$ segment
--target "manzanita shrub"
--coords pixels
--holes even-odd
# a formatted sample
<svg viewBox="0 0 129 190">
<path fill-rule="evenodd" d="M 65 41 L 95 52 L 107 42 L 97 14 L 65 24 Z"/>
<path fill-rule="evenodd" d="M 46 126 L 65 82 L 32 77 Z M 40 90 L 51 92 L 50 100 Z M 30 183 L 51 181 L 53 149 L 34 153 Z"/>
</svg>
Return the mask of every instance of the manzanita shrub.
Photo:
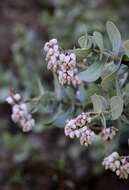
<svg viewBox="0 0 129 190">
<path fill-rule="evenodd" d="M 107 141 L 111 141 L 118 136 L 121 130 L 121 126 L 124 124 L 129 126 L 129 85 L 128 74 L 129 52 L 129 40 L 122 41 L 120 33 L 114 23 L 107 21 L 106 26 L 107 33 L 109 40 L 109 45 L 106 44 L 101 33 L 96 31 L 91 35 L 85 34 L 78 39 L 78 46 L 68 50 L 63 50 L 58 43 L 57 39 L 52 39 L 44 45 L 44 53 L 46 57 L 47 67 L 53 74 L 53 78 L 54 90 L 49 93 L 45 91 L 40 81 L 39 80 L 40 94 L 38 97 L 28 100 L 24 100 L 20 94 L 15 93 L 15 91 L 11 90 L 9 95 L 6 100 L 12 107 L 12 120 L 22 128 L 24 132 L 29 131 L 35 126 L 35 122 L 32 116 L 34 109 L 30 110 L 27 105 L 32 103 L 30 102 L 35 102 L 35 106 L 42 104 L 41 100 L 52 99 L 53 102 L 49 101 L 49 106 L 51 106 L 51 113 L 47 119 L 43 119 L 45 125 L 59 126 L 64 127 L 64 132 L 66 136 L 72 139 L 75 138 L 79 139 L 81 145 L 88 146 L 92 144 L 98 136 L 106 144 Z M 103 160 L 102 164 L 105 168 L 115 172 L 119 178 L 126 179 L 128 178 L 129 170 L 129 156 L 120 156 L 117 152 L 113 152 Z M 45 109 L 48 110 L 48 104 Z"/>
</svg>

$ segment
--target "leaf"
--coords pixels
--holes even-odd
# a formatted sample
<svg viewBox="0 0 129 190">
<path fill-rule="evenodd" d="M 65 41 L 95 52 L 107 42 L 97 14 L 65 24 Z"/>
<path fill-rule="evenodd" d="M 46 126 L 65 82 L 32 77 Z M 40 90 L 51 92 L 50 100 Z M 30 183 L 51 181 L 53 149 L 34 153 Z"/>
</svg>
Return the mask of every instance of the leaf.
<svg viewBox="0 0 129 190">
<path fill-rule="evenodd" d="M 93 36 L 88 36 L 87 47 L 88 48 L 90 49 L 93 43 Z"/>
<path fill-rule="evenodd" d="M 84 87 L 82 83 L 78 88 L 78 90 L 76 94 L 76 98 L 81 102 L 85 102 L 87 98 L 87 91 Z"/>
<path fill-rule="evenodd" d="M 128 56 L 129 58 L 129 40 L 127 40 L 123 43 L 124 51 L 127 57 Z"/>
<path fill-rule="evenodd" d="M 116 72 L 117 71 L 113 72 L 105 77 L 104 78 L 101 83 L 101 85 L 103 89 L 103 90 L 108 91 L 114 88 L 116 77 Z"/>
<path fill-rule="evenodd" d="M 103 100 L 104 97 L 100 96 L 96 94 L 94 94 L 91 98 L 93 105 L 94 112 L 101 113 L 105 110 L 105 102 Z"/>
<path fill-rule="evenodd" d="M 87 98 L 85 102 L 83 104 L 84 107 L 89 105 L 90 103 L 91 105 L 91 96 L 95 94 L 99 94 L 98 95 L 101 93 L 101 89 L 100 86 L 99 86 L 95 83 L 89 83 L 87 89 L 86 87 Z"/>
<path fill-rule="evenodd" d="M 54 87 L 55 93 L 57 100 L 61 100 L 61 91 L 62 93 L 61 84 L 60 86 L 59 82 L 57 78 L 57 76 L 58 75 L 54 74 Z"/>
<path fill-rule="evenodd" d="M 39 89 L 40 95 L 44 95 L 45 91 L 40 79 L 39 77 L 37 80 Z"/>
<path fill-rule="evenodd" d="M 111 112 L 112 120 L 116 120 L 117 119 L 121 116 L 123 109 L 123 99 L 119 96 L 113 96 L 110 100 Z"/>
<path fill-rule="evenodd" d="M 82 36 L 78 39 L 78 42 L 81 48 L 87 48 L 87 43 L 88 39 L 87 36 L 88 38 L 87 34 Z"/>
<path fill-rule="evenodd" d="M 56 111 L 54 112 L 56 113 L 48 114 L 42 114 L 43 118 L 42 123 L 44 125 L 51 125 L 59 116 L 62 112 L 61 105 L 60 105 Z"/>
<path fill-rule="evenodd" d="M 102 53 L 104 49 L 103 38 L 102 34 L 99 32 L 94 32 L 93 34 L 95 42 L 101 51 Z"/>
<path fill-rule="evenodd" d="M 129 121 L 125 115 L 121 115 L 121 120 L 128 125 L 129 125 Z"/>
<path fill-rule="evenodd" d="M 101 93 L 100 89 L 100 85 L 99 87 L 96 83 L 90 83 L 86 89 L 87 94 L 87 98 L 88 98 L 95 94 L 96 92 L 96 94 L 100 94 Z"/>
<path fill-rule="evenodd" d="M 89 68 L 84 71 L 79 73 L 79 78 L 83 81 L 88 82 L 92 82 L 97 80 L 101 75 L 103 67 L 103 64 L 97 63 L 95 63 L 90 66 L 89 67 Z"/>
<path fill-rule="evenodd" d="M 57 116 L 59 117 L 54 121 L 53 125 L 57 126 L 58 127 L 63 128 L 67 120 L 71 118 L 73 111 L 73 107 L 72 107 L 69 109 L 65 112 L 64 112 Z"/>
<path fill-rule="evenodd" d="M 91 49 L 87 48 L 78 48 L 76 49 L 70 50 L 71 53 L 75 53 L 77 58 L 77 60 L 81 60 L 87 57 L 91 51 Z"/>
<path fill-rule="evenodd" d="M 119 83 L 118 79 L 117 81 L 116 79 L 116 92 L 117 96 L 123 97 L 122 96 L 122 94 L 121 89 Z"/>
<path fill-rule="evenodd" d="M 103 78 L 115 71 L 116 71 L 117 67 L 114 63 L 113 61 L 110 62 L 105 64 L 103 69 L 101 77 Z"/>
<path fill-rule="evenodd" d="M 112 45 L 112 49 L 115 55 L 118 55 L 120 49 L 121 43 L 121 35 L 119 31 L 113 22 L 109 21 L 108 21 L 106 25 L 107 32 Z"/>
<path fill-rule="evenodd" d="M 104 126 L 102 127 L 106 127 L 106 119 L 103 113 L 102 113 L 100 117 L 102 125 Z"/>
<path fill-rule="evenodd" d="M 61 97 L 63 101 L 69 104 L 70 102 L 71 104 L 75 102 L 75 97 L 76 99 L 75 93 L 73 88 L 69 86 L 65 87 L 67 88 L 62 88 L 61 91 Z"/>
<path fill-rule="evenodd" d="M 99 96 L 102 102 L 103 106 L 103 111 L 104 111 L 109 108 L 109 103 L 104 96 Z"/>
</svg>

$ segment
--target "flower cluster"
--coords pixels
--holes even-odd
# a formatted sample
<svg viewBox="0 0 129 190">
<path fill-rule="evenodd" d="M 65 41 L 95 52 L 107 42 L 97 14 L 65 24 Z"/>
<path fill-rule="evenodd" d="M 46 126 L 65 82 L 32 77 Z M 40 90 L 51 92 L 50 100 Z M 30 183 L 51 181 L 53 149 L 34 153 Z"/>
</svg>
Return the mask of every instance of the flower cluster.
<svg viewBox="0 0 129 190">
<path fill-rule="evenodd" d="M 104 141 L 112 140 L 114 136 L 115 136 L 118 131 L 118 129 L 114 127 L 110 127 L 108 128 L 103 128 L 100 134 L 100 135 Z"/>
<path fill-rule="evenodd" d="M 60 84 L 63 85 L 67 85 L 65 84 L 76 86 L 80 84 L 81 82 L 77 74 L 78 72 L 76 65 L 76 55 L 73 53 L 63 53 L 61 49 L 59 47 L 58 43 L 56 39 L 51 39 L 49 42 L 45 43 L 44 50 L 46 53 L 46 59 L 48 62 L 48 70 L 50 70 L 55 73 L 56 73 L 57 76 Z"/>
<path fill-rule="evenodd" d="M 67 121 L 67 123 L 65 127 L 65 135 L 71 137 L 69 138 L 73 138 L 75 137 L 80 138 L 80 144 L 83 145 L 87 146 L 92 143 L 92 142 L 94 138 L 94 134 L 95 135 L 93 131 L 91 131 L 91 129 L 87 127 L 87 123 L 88 125 L 91 121 L 91 118 L 89 114 L 90 113 L 81 113 L 81 114 L 76 117 L 77 118 L 72 119 L 69 121 Z"/>
<path fill-rule="evenodd" d="M 92 122 L 94 115 L 96 118 L 96 114 L 91 112 L 83 112 L 75 118 L 70 120 L 71 121 L 67 121 L 65 128 L 65 135 L 71 137 L 69 138 L 73 138 L 75 137 L 80 138 L 80 144 L 82 145 L 86 145 L 91 144 L 92 141 L 95 134 L 94 132 L 95 128 L 91 125 L 91 120 Z M 118 129 L 112 126 L 112 127 L 107 128 L 103 128 L 99 134 L 104 141 L 112 140 L 113 138 L 116 134 L 118 130 Z M 91 130 L 92 128 L 93 130 Z"/>
<path fill-rule="evenodd" d="M 54 72 L 56 72 L 58 67 L 59 61 L 59 57 L 60 53 L 58 43 L 56 39 L 51 39 L 49 42 L 45 43 L 44 47 L 44 51 L 47 53 L 46 56 L 46 61 L 48 61 L 48 70 L 50 70 Z"/>
<path fill-rule="evenodd" d="M 124 156 L 120 157 L 118 153 L 117 152 L 113 152 L 113 153 L 104 159 L 103 163 L 102 163 L 106 170 L 109 169 L 114 172 L 115 172 L 117 176 L 120 176 L 118 177 L 122 179 L 126 179 L 128 178 L 129 170 L 129 162 L 128 157 Z"/>
<path fill-rule="evenodd" d="M 11 117 L 13 121 L 21 126 L 23 131 L 25 132 L 30 131 L 35 124 L 35 122 L 28 110 L 27 105 L 22 99 L 21 95 L 16 93 L 17 94 L 13 93 L 10 93 L 10 96 L 6 98 L 6 100 L 12 107 L 12 113 Z"/>
<path fill-rule="evenodd" d="M 92 144 L 92 142 L 94 139 L 95 133 L 89 128 L 85 126 L 82 128 L 81 129 L 80 142 L 81 145 L 83 145 L 87 146 L 91 144 Z"/>
<path fill-rule="evenodd" d="M 76 66 L 76 55 L 73 53 L 62 54 L 64 53 L 60 54 L 59 58 L 59 62 L 60 68 L 58 72 L 58 75 L 59 81 L 61 85 L 68 84 L 68 85 L 73 84 L 71 85 L 75 86 L 80 84 L 79 76 L 78 78 L 77 71 L 78 73 Z"/>
</svg>

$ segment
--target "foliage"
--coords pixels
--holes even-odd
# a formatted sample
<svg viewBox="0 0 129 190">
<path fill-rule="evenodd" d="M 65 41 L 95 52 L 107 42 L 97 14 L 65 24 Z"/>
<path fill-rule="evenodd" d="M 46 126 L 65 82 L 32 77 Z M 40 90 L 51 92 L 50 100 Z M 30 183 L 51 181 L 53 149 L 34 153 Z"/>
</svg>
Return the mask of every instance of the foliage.
<svg viewBox="0 0 129 190">
<path fill-rule="evenodd" d="M 51 40 L 45 44 L 44 49 L 47 53 L 46 59 L 49 65 L 48 69 L 55 73 L 55 88 L 56 98 L 59 102 L 58 106 L 62 107 L 63 115 L 57 114 L 51 124 L 59 127 L 63 127 L 65 125 L 65 135 L 71 138 L 75 137 L 80 138 L 80 144 L 87 146 L 92 143 L 95 133 L 97 129 L 101 131 L 100 135 L 105 141 L 110 140 L 115 136 L 122 122 L 126 125 L 128 120 L 127 116 L 126 103 L 128 95 L 124 91 L 123 87 L 128 85 L 128 62 L 129 58 L 127 53 L 128 45 L 125 46 L 125 42 L 122 42 L 121 35 L 119 31 L 113 22 L 109 21 L 106 24 L 106 28 L 109 40 L 111 44 L 111 48 L 109 49 L 105 46 L 104 39 L 101 33 L 95 32 L 91 35 L 86 34 L 79 38 L 78 43 L 80 47 L 75 48 L 64 54 L 59 49 L 58 43 L 56 39 Z M 127 179 L 128 177 L 128 157 L 120 157 L 118 153 L 114 153 L 105 160 L 103 165 L 104 165 L 106 169 L 110 169 L 115 172 L 120 178 Z M 99 86 L 100 90 L 99 94 L 91 94 L 91 100 L 86 104 L 86 100 L 80 101 L 80 99 L 77 103 L 77 94 L 85 93 L 85 95 L 88 90 L 88 86 L 92 81 L 95 85 Z M 71 102 L 67 102 L 67 111 L 63 108 L 64 100 L 64 96 L 62 96 L 60 88 L 65 88 L 65 86 L 70 85 L 72 83 L 74 87 Z M 78 67 L 81 65 L 80 70 L 79 77 L 82 82 L 75 85 L 73 82 L 74 76 L 73 74 L 71 79 L 69 73 L 74 72 L 70 69 L 74 69 L 70 65 L 74 62 L 74 68 L 76 64 L 76 59 L 72 60 L 71 58 L 76 55 Z M 68 121 L 71 111 L 75 115 L 80 112 L 83 112 L 72 120 Z M 63 84 L 61 81 L 62 87 L 58 84 L 58 80 L 63 76 L 63 72 L 65 76 Z M 80 91 L 78 88 L 79 84 L 83 86 L 83 91 Z M 117 124 L 117 128 L 112 127 L 116 123 L 112 122 L 118 120 Z M 119 163 L 113 166 L 116 168 L 112 166 L 116 159 Z M 125 76 L 126 74 L 126 78 L 121 77 L 121 72 Z M 68 76 L 71 82 L 67 84 Z M 114 161 L 109 161 L 111 156 Z M 54 63 L 53 61 L 52 56 L 55 56 Z M 53 64 L 56 64 L 56 70 L 53 66 Z M 122 118 L 122 117 L 126 118 L 126 123 Z M 63 62 L 61 62 L 62 58 L 60 59 L 63 55 Z M 61 72 L 61 77 L 57 74 Z M 88 113 L 88 109 L 93 110 Z M 124 172 L 122 167 L 126 168 Z M 84 102 L 85 107 L 82 106 Z M 52 50 L 53 54 L 50 54 Z M 66 126 L 65 124 L 66 120 L 67 121 Z M 123 159 L 123 161 L 118 161 Z"/>
</svg>

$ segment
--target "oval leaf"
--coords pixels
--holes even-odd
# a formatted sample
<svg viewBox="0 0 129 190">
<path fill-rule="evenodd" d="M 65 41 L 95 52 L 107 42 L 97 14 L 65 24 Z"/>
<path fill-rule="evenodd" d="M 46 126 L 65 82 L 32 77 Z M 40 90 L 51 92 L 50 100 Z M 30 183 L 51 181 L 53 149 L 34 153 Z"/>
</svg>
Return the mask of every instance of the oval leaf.
<svg viewBox="0 0 129 190">
<path fill-rule="evenodd" d="M 123 99 L 119 96 L 113 96 L 110 101 L 111 111 L 112 120 L 116 120 L 117 119 L 121 116 L 123 109 Z"/>
<path fill-rule="evenodd" d="M 121 35 L 119 31 L 115 25 L 115 24 L 110 21 L 108 21 L 106 25 L 107 32 L 112 45 L 112 49 L 115 55 L 118 55 L 120 49 L 121 43 Z"/>
<path fill-rule="evenodd" d="M 100 96 L 96 94 L 94 94 L 91 98 L 93 105 L 94 112 L 101 113 L 106 109 L 106 99 L 102 96 Z"/>
<path fill-rule="evenodd" d="M 97 80 L 101 75 L 103 67 L 103 64 L 97 63 L 95 63 L 90 66 L 89 67 L 89 68 L 84 71 L 79 73 L 79 78 L 83 81 L 88 82 L 92 82 Z"/>
<path fill-rule="evenodd" d="M 101 51 L 102 52 L 103 52 L 104 46 L 103 41 L 103 37 L 101 33 L 99 32 L 94 32 L 93 34 L 96 45 L 98 46 Z"/>
</svg>

